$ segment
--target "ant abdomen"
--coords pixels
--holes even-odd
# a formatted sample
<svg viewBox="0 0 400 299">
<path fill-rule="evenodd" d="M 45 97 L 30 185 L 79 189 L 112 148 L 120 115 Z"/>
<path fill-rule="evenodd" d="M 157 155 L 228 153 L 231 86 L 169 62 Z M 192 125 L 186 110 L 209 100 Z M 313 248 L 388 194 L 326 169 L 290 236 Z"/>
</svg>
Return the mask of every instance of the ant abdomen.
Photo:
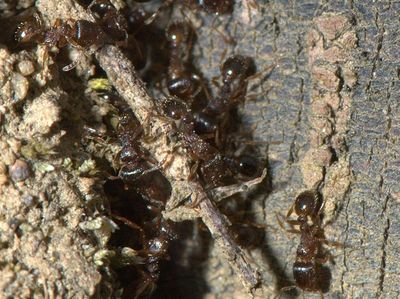
<svg viewBox="0 0 400 299">
<path fill-rule="evenodd" d="M 89 21 L 83 20 L 79 20 L 74 23 L 71 32 L 71 38 L 73 42 L 83 48 L 87 48 L 97 43 L 102 39 L 105 38 L 104 32 L 101 29 L 97 24 Z"/>
<path fill-rule="evenodd" d="M 259 163 L 257 159 L 247 155 L 243 155 L 238 158 L 238 170 L 240 174 L 249 177 L 253 177 L 257 175 L 259 168 L 258 170 L 258 165 Z"/>
<path fill-rule="evenodd" d="M 196 133 L 200 134 L 208 134 L 216 132 L 218 128 L 218 122 L 216 118 L 209 115 L 203 112 L 199 112 L 194 114 L 195 128 Z"/>
<path fill-rule="evenodd" d="M 295 280 L 297 286 L 304 290 L 314 292 L 319 291 L 317 277 L 317 269 L 318 265 L 314 262 L 306 262 L 296 261 L 293 265 L 293 276 Z"/>
<path fill-rule="evenodd" d="M 142 176 L 144 172 L 148 169 L 147 165 L 144 163 L 138 163 L 130 164 L 132 163 L 127 163 L 120 168 L 119 175 L 120 178 L 125 181 L 131 181 L 131 182 L 136 180 L 141 176 Z"/>
<path fill-rule="evenodd" d="M 15 40 L 19 43 L 28 43 L 35 42 L 39 43 L 43 42 L 44 38 L 44 31 L 40 18 L 37 14 L 35 14 L 29 18 L 25 21 L 19 24 L 15 33 Z"/>
<path fill-rule="evenodd" d="M 178 78 L 172 79 L 167 82 L 168 86 L 167 87 L 170 94 L 178 97 L 183 99 L 184 98 L 189 98 L 194 96 L 197 92 L 198 88 L 198 84 L 195 83 L 191 78 L 185 77 L 180 77 Z"/>
</svg>

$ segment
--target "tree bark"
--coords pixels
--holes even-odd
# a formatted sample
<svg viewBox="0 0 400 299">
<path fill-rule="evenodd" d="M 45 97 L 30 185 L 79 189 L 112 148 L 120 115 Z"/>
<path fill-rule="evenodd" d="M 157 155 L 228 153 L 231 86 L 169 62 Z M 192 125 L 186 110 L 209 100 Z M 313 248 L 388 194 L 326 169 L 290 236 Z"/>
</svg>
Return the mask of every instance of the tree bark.
<svg viewBox="0 0 400 299">
<path fill-rule="evenodd" d="M 276 214 L 285 215 L 299 192 L 317 187 L 324 199 L 323 221 L 326 238 L 343 246 L 325 246 L 332 255 L 334 263 L 325 263 L 331 277 L 324 298 L 397 298 L 400 287 L 398 248 L 400 187 L 396 185 L 400 178 L 398 155 L 400 74 L 399 65 L 400 4 L 395 1 L 236 1 L 232 15 L 214 17 L 204 14 L 193 20 L 197 38 L 194 48 L 195 66 L 209 79 L 220 74 L 219 67 L 224 56 L 238 54 L 250 56 L 261 75 L 250 81 L 248 94 L 256 95 L 239 109 L 243 130 L 249 132 L 261 159 L 267 162 L 269 177 L 259 191 L 248 195 L 244 204 L 252 221 L 265 226 L 260 229 L 249 229 L 243 247 L 248 250 L 262 277 L 262 287 L 254 295 L 265 298 L 276 296 L 282 287 L 293 285 L 292 268 L 300 236 L 286 233 L 277 223 Z M 117 289 L 113 276 L 99 268 L 107 269 L 107 241 L 114 227 L 103 215 L 105 198 L 98 190 L 100 182 L 87 176 L 83 161 L 94 157 L 83 153 L 79 143 L 79 128 L 84 125 L 93 108 L 82 95 L 85 86 L 77 86 L 75 90 L 65 88 L 65 73 L 52 67 L 44 76 L 40 72 L 40 51 L 12 52 L 6 46 L 0 50 L 0 123 L 2 129 L 0 139 L 0 260 L 0 291 L 2 295 L 21 298 L 64 297 L 114 297 Z M 182 236 L 182 242 L 173 247 L 170 266 L 162 276 L 156 297 L 198 298 L 210 293 L 219 298 L 249 298 L 229 265 L 206 234 L 193 225 L 196 235 Z M 11 178 L 16 159 L 28 161 L 30 176 L 21 183 Z M 35 73 L 22 76 L 19 61 L 34 61 Z M 81 18 L 80 9 L 69 8 L 67 17 Z M 204 256 L 199 260 L 187 258 L 189 250 L 195 254 Z M 304 293 L 307 298 L 319 298 L 320 294 Z M 46 111 L 46 119 L 37 118 L 41 111 Z M 24 81 L 28 82 L 30 93 L 24 91 Z M 78 76 L 85 77 L 84 70 L 78 68 Z M 43 2 L 36 5 L 43 14 Z M 225 210 L 233 203 L 226 199 Z M 236 226 L 240 240 L 242 227 Z M 227 42 L 228 37 L 235 41 L 234 45 Z"/>
</svg>

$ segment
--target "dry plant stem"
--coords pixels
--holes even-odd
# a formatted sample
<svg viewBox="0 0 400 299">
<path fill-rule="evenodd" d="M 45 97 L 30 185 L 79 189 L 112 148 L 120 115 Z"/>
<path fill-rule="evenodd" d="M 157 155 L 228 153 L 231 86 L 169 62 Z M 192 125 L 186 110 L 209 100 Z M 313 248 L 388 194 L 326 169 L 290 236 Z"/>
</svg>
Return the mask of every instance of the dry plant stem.
<svg viewBox="0 0 400 299">
<path fill-rule="evenodd" d="M 230 197 L 236 194 L 241 192 L 245 192 L 249 191 L 251 187 L 259 185 L 265 178 L 267 175 L 267 170 L 266 167 L 263 171 L 261 176 L 249 181 L 243 182 L 237 184 L 226 186 L 216 188 L 210 191 L 209 194 L 211 194 L 214 201 L 218 202 L 222 200 L 223 199 Z"/>
<path fill-rule="evenodd" d="M 260 283 L 259 274 L 253 265 L 249 263 L 248 258 L 242 248 L 237 244 L 228 228 L 229 224 L 225 217 L 221 214 L 210 200 L 201 185 L 197 182 L 188 180 L 190 169 L 190 161 L 184 149 L 177 142 L 170 138 L 175 132 L 174 128 L 169 120 L 159 114 L 153 101 L 146 91 L 144 84 L 138 76 L 129 60 L 115 46 L 107 45 L 97 51 L 96 56 L 101 66 L 106 72 L 111 83 L 117 90 L 121 96 L 128 104 L 144 127 L 146 134 L 152 141 L 144 145 L 157 161 L 171 161 L 163 171 L 173 188 L 172 197 L 177 204 L 190 197 L 196 201 L 200 201 L 198 213 L 210 231 L 217 245 L 226 256 L 231 265 L 239 275 L 244 286 L 249 290 L 256 288 Z"/>
</svg>

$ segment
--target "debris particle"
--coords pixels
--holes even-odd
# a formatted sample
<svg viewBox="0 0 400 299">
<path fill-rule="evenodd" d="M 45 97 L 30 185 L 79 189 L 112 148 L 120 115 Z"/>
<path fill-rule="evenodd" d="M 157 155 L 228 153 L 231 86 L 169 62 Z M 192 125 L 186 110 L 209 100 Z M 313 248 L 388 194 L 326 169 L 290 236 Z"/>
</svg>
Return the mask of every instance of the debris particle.
<svg viewBox="0 0 400 299">
<path fill-rule="evenodd" d="M 12 165 L 9 171 L 9 174 L 12 180 L 16 182 L 24 181 L 25 180 L 29 177 L 30 173 L 28 164 L 25 161 L 21 160 L 16 160 L 13 166 Z"/>
<path fill-rule="evenodd" d="M 13 100 L 18 101 L 25 99 L 27 95 L 29 88 L 29 83 L 27 79 L 25 77 L 18 73 L 14 73 L 11 80 L 13 93 Z"/>
<path fill-rule="evenodd" d="M 27 60 L 23 60 L 18 63 L 17 68 L 21 75 L 26 76 L 28 76 L 32 74 L 35 70 L 34 65 L 31 61 Z"/>
</svg>

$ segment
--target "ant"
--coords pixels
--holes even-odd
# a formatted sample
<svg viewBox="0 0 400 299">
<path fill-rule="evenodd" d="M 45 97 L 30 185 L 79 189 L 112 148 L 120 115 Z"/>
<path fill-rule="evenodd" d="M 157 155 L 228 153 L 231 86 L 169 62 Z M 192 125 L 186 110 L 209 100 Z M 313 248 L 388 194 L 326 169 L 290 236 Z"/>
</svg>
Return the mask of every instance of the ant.
<svg viewBox="0 0 400 299">
<path fill-rule="evenodd" d="M 296 255 L 296 259 L 293 265 L 293 276 L 297 287 L 310 292 L 318 292 L 322 295 L 329 287 L 330 274 L 322 266 L 332 256 L 323 248 L 323 244 L 331 245 L 336 244 L 325 239 L 321 225 L 321 216 L 324 205 L 318 193 L 313 190 L 308 190 L 299 194 L 296 198 L 294 203 L 288 211 L 285 220 L 290 226 L 290 230 L 285 229 L 282 221 L 277 217 L 280 227 L 291 233 L 301 234 L 300 243 L 297 248 Z M 294 213 L 298 215 L 297 219 L 288 219 Z M 293 289 L 293 285 L 282 289 L 283 290 Z M 293 228 L 296 224 L 300 227 L 297 229 Z"/>
<path fill-rule="evenodd" d="M 196 74 L 187 70 L 188 69 L 187 62 L 191 46 L 191 28 L 186 22 L 177 22 L 170 25 L 165 32 L 170 45 L 170 58 L 168 70 L 168 74 L 167 87 L 170 95 L 176 96 L 180 99 L 188 103 L 192 108 L 201 106 L 205 104 L 200 102 L 199 94 L 202 89 L 207 97 L 209 97 L 201 78 Z M 197 112 L 193 114 L 194 118 L 194 130 L 201 135 L 209 135 L 213 133 L 217 130 L 218 123 L 215 118 L 201 112 Z M 195 102 L 195 97 L 198 100 Z"/>
<path fill-rule="evenodd" d="M 18 43 L 29 43 L 33 42 L 46 45 L 50 48 L 54 46 L 61 48 L 69 44 L 75 47 L 87 49 L 93 46 L 98 47 L 107 43 L 114 43 L 118 46 L 127 46 L 128 36 L 126 29 L 127 25 L 126 20 L 121 16 L 113 5 L 107 0 L 97 0 L 89 5 L 89 9 L 94 17 L 96 18 L 96 22 L 84 20 L 73 20 L 63 21 L 58 18 L 50 29 L 45 28 L 38 13 L 34 13 L 32 17 L 19 24 L 15 33 L 15 38 Z M 62 69 L 67 72 L 76 66 L 76 60 Z"/>
<path fill-rule="evenodd" d="M 211 99 L 201 111 L 194 114 L 194 124 L 196 132 L 210 136 L 215 139 L 215 143 L 218 148 L 221 148 L 223 143 L 222 140 L 224 139 L 221 133 L 225 132 L 226 128 L 229 124 L 229 116 L 228 112 L 239 103 L 241 102 L 246 92 L 248 78 L 249 78 L 253 71 L 252 61 L 249 57 L 245 57 L 240 55 L 236 55 L 228 58 L 221 66 L 222 84 L 219 88 L 219 95 L 216 97 Z"/>
<path fill-rule="evenodd" d="M 50 48 L 54 46 L 61 48 L 66 46 L 69 44 L 79 48 L 88 48 L 93 45 L 98 46 L 112 41 L 110 37 L 104 33 L 100 26 L 96 23 L 84 20 L 69 20 L 65 22 L 60 19 L 57 19 L 54 25 L 48 29 L 45 28 L 38 14 L 36 12 L 32 17 L 19 25 L 15 33 L 15 38 L 18 43 L 29 43 L 33 42 L 45 45 Z M 63 68 L 64 71 L 68 71 L 75 67 L 76 61 Z"/>
<path fill-rule="evenodd" d="M 124 191 L 134 190 L 139 193 L 146 203 L 142 214 L 146 214 L 147 221 L 137 224 L 124 216 L 113 215 L 117 220 L 121 221 L 129 227 L 140 233 L 141 249 L 137 250 L 138 254 L 142 261 L 142 265 L 138 269 L 141 275 L 141 280 L 139 281 L 135 291 L 134 298 L 138 298 L 147 293 L 151 294 L 155 287 L 160 274 L 160 263 L 168 258 L 168 249 L 170 241 L 177 237 L 169 221 L 163 218 L 162 212 L 165 208 L 166 201 L 169 197 L 171 192 L 169 183 L 159 171 L 160 167 L 150 167 L 149 164 L 156 164 L 156 161 L 152 161 L 140 147 L 138 140 L 143 132 L 143 128 L 132 112 L 122 103 L 116 99 L 114 105 L 119 105 L 120 117 L 117 129 L 117 136 L 122 148 L 119 155 L 121 165 L 118 176 L 122 181 L 124 185 Z M 155 175 L 149 176 L 144 175 L 151 172 Z M 123 209 L 121 213 L 126 213 Z"/>
<path fill-rule="evenodd" d="M 118 176 L 125 181 L 134 181 L 140 177 L 148 173 L 159 169 L 158 165 L 150 168 L 148 164 L 149 159 L 141 148 L 137 140 L 143 131 L 141 125 L 130 110 L 125 110 L 121 114 L 117 131 L 118 138 L 122 146 L 119 156 L 120 162 L 122 165 Z M 151 161 L 151 163 L 156 163 L 156 161 Z"/>
<path fill-rule="evenodd" d="M 166 36 L 170 46 L 170 57 L 168 71 L 167 87 L 170 94 L 178 97 L 181 99 L 186 101 L 191 104 L 194 98 L 200 92 L 199 84 L 200 78 L 196 74 L 186 72 L 187 66 L 186 66 L 191 46 L 191 29 L 186 22 L 177 22 L 168 26 L 166 32 Z"/>
<path fill-rule="evenodd" d="M 217 116 L 227 111 L 239 103 L 246 91 L 248 77 L 250 77 L 253 71 L 252 59 L 241 55 L 236 55 L 228 58 L 223 64 L 221 68 L 222 82 L 223 83 L 220 90 L 219 96 L 210 101 L 203 111 L 205 113 L 213 116 Z"/>
<path fill-rule="evenodd" d="M 223 155 L 213 146 L 207 142 L 196 133 L 194 129 L 194 119 L 187 107 L 186 104 L 176 99 L 168 99 L 163 101 L 163 114 L 176 120 L 180 120 L 179 135 L 192 157 L 197 161 L 192 169 L 191 177 L 193 177 L 200 165 L 200 176 L 207 185 L 214 187 L 229 184 L 236 173 L 246 177 L 253 176 L 258 170 L 255 161 L 248 156 L 242 156 L 238 158 L 228 157 Z"/>
</svg>

